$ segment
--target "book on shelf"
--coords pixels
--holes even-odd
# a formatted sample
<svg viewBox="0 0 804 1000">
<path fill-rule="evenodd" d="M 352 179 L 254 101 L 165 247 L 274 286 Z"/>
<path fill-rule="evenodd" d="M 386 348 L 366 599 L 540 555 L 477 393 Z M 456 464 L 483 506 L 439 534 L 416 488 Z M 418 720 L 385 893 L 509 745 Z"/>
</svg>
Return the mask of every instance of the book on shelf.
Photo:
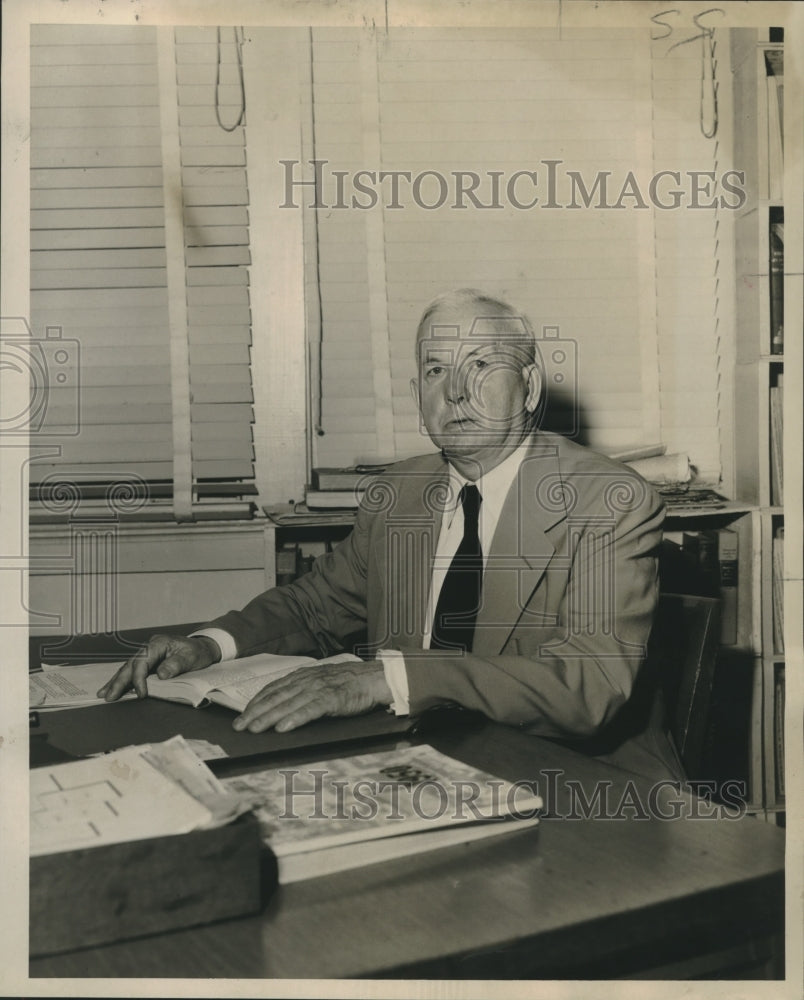
<svg viewBox="0 0 804 1000">
<path fill-rule="evenodd" d="M 775 769 L 775 786 L 777 798 L 783 800 L 785 795 L 784 724 L 785 698 L 785 671 L 783 665 L 777 665 L 775 669 L 774 682 L 774 747 Z"/>
<path fill-rule="evenodd" d="M 721 629 L 720 642 L 724 645 L 734 645 L 737 641 L 737 605 L 739 574 L 739 538 L 735 529 L 721 528 L 683 532 L 681 546 L 683 570 L 675 570 L 671 586 L 683 592 L 700 596 L 719 597 Z"/>
<path fill-rule="evenodd" d="M 154 674 L 147 678 L 148 696 L 159 699 L 184 703 L 196 708 L 210 701 L 238 712 L 243 710 L 251 699 L 269 682 L 281 678 L 301 667 L 321 663 L 332 663 L 359 660 L 351 654 L 343 653 L 321 660 L 303 656 L 282 656 L 264 653 L 215 664 L 202 670 L 192 671 L 164 681 Z M 41 711 L 78 708 L 105 703 L 96 693 L 115 673 L 123 661 L 112 663 L 93 663 L 80 665 L 45 667 L 40 671 L 29 674 L 29 707 Z M 137 698 L 134 692 L 128 692 L 123 699 Z"/>
<path fill-rule="evenodd" d="M 280 884 L 291 882 L 490 837 L 535 826 L 543 803 L 535 788 L 512 784 L 422 745 L 263 771 L 223 779 L 224 786 L 243 800 L 250 799 L 266 844 L 277 858 Z"/>
<path fill-rule="evenodd" d="M 769 228 L 769 295 L 770 317 L 770 348 L 771 354 L 783 354 L 784 350 L 784 223 L 780 221 L 771 221 Z"/>
<path fill-rule="evenodd" d="M 351 467 L 338 468 L 330 467 L 320 467 L 311 469 L 311 485 L 313 489 L 318 491 L 341 490 L 353 490 L 359 487 L 363 488 L 376 476 L 386 471 L 388 465 L 382 464 L 375 465 L 358 465 Z"/>
<path fill-rule="evenodd" d="M 778 654 L 784 654 L 785 650 L 784 633 L 784 526 L 777 526 L 772 541 L 772 606 L 773 640 L 774 652 Z"/>
<path fill-rule="evenodd" d="M 690 579 L 690 583 L 685 591 L 700 596 L 719 597 L 720 579 L 720 571 L 718 551 L 718 532 L 710 530 L 701 531 L 684 531 L 682 537 L 682 549 Z"/>
<path fill-rule="evenodd" d="M 276 552 L 276 586 L 282 586 L 293 582 L 299 574 L 299 568 L 300 552 L 298 544 L 292 543 L 279 546 Z"/>
<path fill-rule="evenodd" d="M 721 631 L 721 644 L 728 645 L 737 644 L 739 568 L 739 538 L 736 529 L 722 528 L 716 531 L 718 544 L 719 584 Z"/>
<path fill-rule="evenodd" d="M 322 509 L 358 509 L 365 491 L 352 488 L 350 489 L 329 489 L 325 490 L 307 489 L 305 495 L 306 507 L 311 510 Z"/>
<path fill-rule="evenodd" d="M 770 201 L 781 201 L 783 197 L 783 160 L 784 144 L 783 125 L 784 121 L 783 108 L 784 79 L 783 68 L 783 50 L 773 49 L 765 52 L 768 141 L 768 187 Z"/>
<path fill-rule="evenodd" d="M 781 372 L 777 377 L 777 384 L 770 387 L 769 395 L 770 421 L 770 439 L 771 505 L 783 506 L 783 382 L 784 377 Z"/>
</svg>

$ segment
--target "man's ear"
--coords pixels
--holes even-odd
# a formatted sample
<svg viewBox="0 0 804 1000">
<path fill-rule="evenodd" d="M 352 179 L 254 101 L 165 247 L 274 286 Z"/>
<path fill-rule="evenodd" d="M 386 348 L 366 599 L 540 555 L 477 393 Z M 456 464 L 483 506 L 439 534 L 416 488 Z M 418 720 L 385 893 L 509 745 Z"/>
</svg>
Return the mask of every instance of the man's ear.
<svg viewBox="0 0 804 1000">
<path fill-rule="evenodd" d="M 418 378 L 414 377 L 415 378 L 411 378 L 410 383 L 411 394 L 416 404 L 417 408 L 420 408 L 420 391 Z"/>
<path fill-rule="evenodd" d="M 536 363 L 532 363 L 522 368 L 522 375 L 527 387 L 527 394 L 525 402 L 525 408 L 529 413 L 533 413 L 537 408 L 541 399 L 544 389 L 544 381 L 541 370 Z"/>
</svg>

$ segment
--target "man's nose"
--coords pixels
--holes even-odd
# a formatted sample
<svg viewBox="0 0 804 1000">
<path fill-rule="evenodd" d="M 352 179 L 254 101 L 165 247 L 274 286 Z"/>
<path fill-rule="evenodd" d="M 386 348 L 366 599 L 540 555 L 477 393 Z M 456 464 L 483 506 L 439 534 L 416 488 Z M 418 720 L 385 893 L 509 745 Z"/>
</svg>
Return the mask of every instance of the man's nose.
<svg viewBox="0 0 804 1000">
<path fill-rule="evenodd" d="M 465 402 L 468 394 L 466 378 L 466 373 L 460 369 L 456 369 L 452 374 L 449 380 L 446 397 L 448 403 L 455 405 Z"/>
</svg>

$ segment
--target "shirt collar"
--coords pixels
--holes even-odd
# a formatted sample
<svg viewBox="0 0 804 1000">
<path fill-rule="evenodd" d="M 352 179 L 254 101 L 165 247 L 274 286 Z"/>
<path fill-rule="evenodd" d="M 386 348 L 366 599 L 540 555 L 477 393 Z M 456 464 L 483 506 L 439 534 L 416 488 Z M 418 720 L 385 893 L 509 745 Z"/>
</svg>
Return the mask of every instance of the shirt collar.
<svg viewBox="0 0 804 1000">
<path fill-rule="evenodd" d="M 482 497 L 481 518 L 496 527 L 502 507 L 530 446 L 530 439 L 526 439 L 521 445 L 498 465 L 478 479 L 475 483 Z M 449 505 L 445 512 L 445 516 L 450 524 L 459 504 L 459 491 L 470 481 L 463 477 L 450 463 L 449 468 Z"/>
</svg>

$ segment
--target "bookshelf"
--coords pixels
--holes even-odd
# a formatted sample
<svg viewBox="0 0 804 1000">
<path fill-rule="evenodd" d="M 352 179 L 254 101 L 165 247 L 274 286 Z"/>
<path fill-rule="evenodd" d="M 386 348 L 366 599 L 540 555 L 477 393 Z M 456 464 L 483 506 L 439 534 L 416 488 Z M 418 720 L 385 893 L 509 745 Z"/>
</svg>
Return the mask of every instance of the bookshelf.
<svg viewBox="0 0 804 1000">
<path fill-rule="evenodd" d="M 784 403 L 785 377 L 785 338 L 801 331 L 790 323 L 794 297 L 801 294 L 800 266 L 797 278 L 785 251 L 785 207 L 785 194 L 791 194 L 790 172 L 785 173 L 783 145 L 785 112 L 783 108 L 784 44 L 781 29 L 744 29 L 732 30 L 730 54 L 733 78 L 734 165 L 745 172 L 746 203 L 735 219 L 735 385 L 734 442 L 735 494 L 756 507 L 751 516 L 756 569 L 751 589 L 753 619 L 756 624 L 750 648 L 754 659 L 754 703 L 752 715 L 752 805 L 760 806 L 767 818 L 784 822 L 784 713 L 785 657 L 782 617 L 784 591 L 783 411 L 789 422 L 793 407 Z"/>
</svg>

